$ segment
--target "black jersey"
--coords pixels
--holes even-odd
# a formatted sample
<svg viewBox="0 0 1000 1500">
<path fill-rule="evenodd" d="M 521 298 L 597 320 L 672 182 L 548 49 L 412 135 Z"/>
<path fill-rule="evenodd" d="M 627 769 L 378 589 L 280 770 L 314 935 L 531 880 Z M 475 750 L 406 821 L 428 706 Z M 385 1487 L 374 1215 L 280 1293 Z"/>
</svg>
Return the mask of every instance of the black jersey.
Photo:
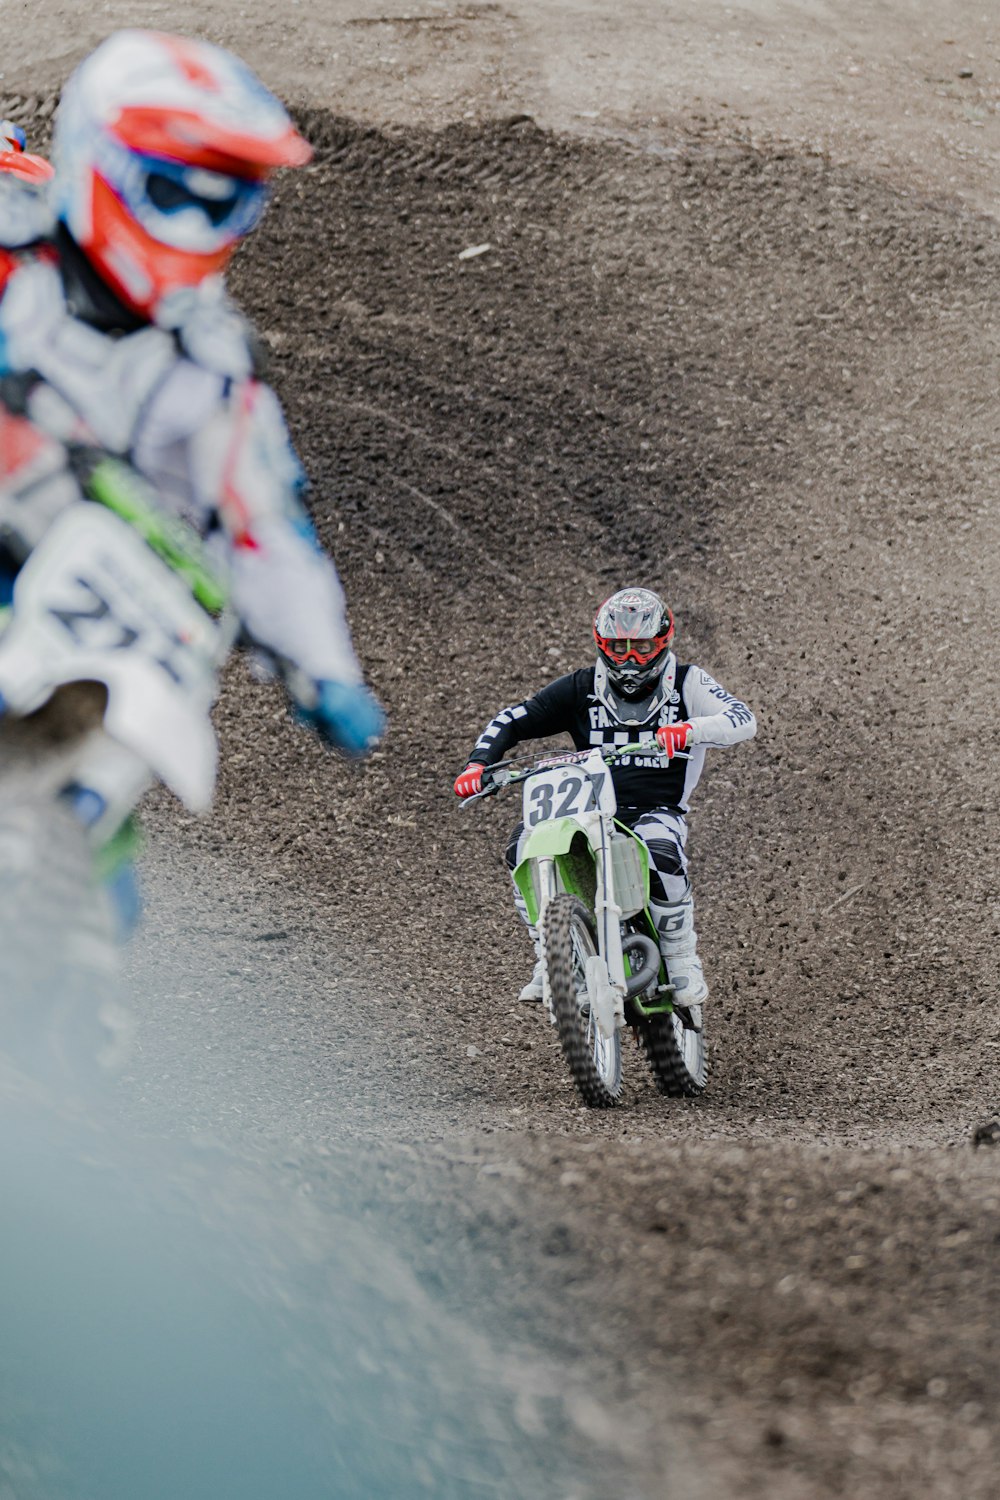
<svg viewBox="0 0 1000 1500">
<path fill-rule="evenodd" d="M 664 673 L 668 690 L 663 706 L 647 724 L 624 726 L 595 694 L 595 667 L 585 667 L 557 679 L 529 698 L 498 713 L 478 738 L 469 762 L 490 765 L 502 760 L 518 742 L 566 733 L 577 750 L 649 741 L 650 755 L 631 754 L 612 768 L 612 777 L 621 810 L 665 808 L 684 810 L 702 772 L 705 748 L 731 744 L 751 737 L 757 728 L 754 716 L 747 706 L 721 688 L 710 675 L 692 664 L 678 663 L 672 654 Z M 677 722 L 692 723 L 688 758 L 665 761 L 655 748 L 655 732 L 662 725 Z"/>
</svg>

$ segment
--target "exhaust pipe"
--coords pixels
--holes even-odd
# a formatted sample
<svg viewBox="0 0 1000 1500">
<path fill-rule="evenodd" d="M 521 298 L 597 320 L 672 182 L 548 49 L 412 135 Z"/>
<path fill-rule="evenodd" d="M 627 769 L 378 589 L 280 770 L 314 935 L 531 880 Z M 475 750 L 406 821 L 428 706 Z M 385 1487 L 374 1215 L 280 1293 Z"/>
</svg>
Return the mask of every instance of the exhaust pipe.
<svg viewBox="0 0 1000 1500">
<path fill-rule="evenodd" d="M 661 959 L 659 948 L 650 937 L 639 933 L 630 933 L 623 940 L 623 953 L 628 956 L 635 971 L 626 979 L 626 996 L 631 998 L 643 991 L 658 976 Z M 635 969 L 636 961 L 640 962 L 640 967 Z"/>
</svg>

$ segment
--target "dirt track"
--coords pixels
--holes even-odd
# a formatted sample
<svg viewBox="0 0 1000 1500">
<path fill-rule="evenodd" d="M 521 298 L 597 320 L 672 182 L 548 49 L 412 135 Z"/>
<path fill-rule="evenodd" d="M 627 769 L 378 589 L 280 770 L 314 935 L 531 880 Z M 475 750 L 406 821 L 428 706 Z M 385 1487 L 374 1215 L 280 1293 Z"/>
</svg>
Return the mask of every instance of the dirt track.
<svg viewBox="0 0 1000 1500">
<path fill-rule="evenodd" d="M 284 74 L 318 150 L 316 166 L 290 182 L 233 284 L 261 328 L 314 488 L 314 512 L 345 576 L 360 648 L 393 719 L 387 747 L 361 772 L 333 765 L 288 727 L 277 696 L 236 672 L 220 714 L 227 760 L 217 817 L 200 830 L 157 807 L 165 844 L 158 881 L 195 855 L 210 873 L 191 884 L 196 925 L 229 942 L 229 977 L 167 1007 L 150 971 L 144 1072 L 129 1085 L 137 1119 L 179 1110 L 190 1125 L 231 1134 L 238 1102 L 267 1138 L 294 1138 L 306 1178 L 312 1149 L 357 1138 L 338 1166 L 343 1180 L 374 1160 L 402 1243 L 445 1306 L 592 1371 L 612 1419 L 638 1423 L 625 1465 L 642 1495 L 668 1494 L 669 1458 L 656 1433 L 676 1433 L 709 1497 L 993 1497 L 998 1453 L 998 1160 L 968 1147 L 971 1125 L 997 1110 L 997 550 L 995 386 L 1000 239 L 986 207 L 997 148 L 993 54 L 982 28 L 936 38 L 929 5 L 880 13 L 876 79 L 852 29 L 813 6 L 768 11 L 761 49 L 720 41 L 717 76 L 750 85 L 740 120 L 686 92 L 665 60 L 664 103 L 650 104 L 650 58 L 711 56 L 717 8 L 621 39 L 621 70 L 596 60 L 586 98 L 573 60 L 604 47 L 601 17 L 554 6 L 427 11 L 425 25 L 332 7 L 308 26 L 338 40 L 338 110 L 291 41 Z M 679 614 L 680 648 L 760 709 L 756 744 L 715 758 L 693 818 L 694 871 L 712 1003 L 713 1082 L 691 1107 L 658 1100 L 635 1054 L 626 1106 L 608 1117 L 580 1111 L 543 1024 L 511 1003 L 529 956 L 508 906 L 499 854 L 511 808 L 460 817 L 448 789 L 476 731 L 495 707 L 585 658 L 593 604 L 627 578 L 663 587 Z M 958 47 L 974 55 L 974 101 L 957 96 L 957 69 L 928 87 L 911 81 Z M 152 962 L 191 918 L 165 898 L 151 925 Z M 768 70 L 783 56 L 800 68 L 794 100 L 775 99 Z M 561 25 L 568 44 L 543 79 L 539 59 Z M 247 924 L 279 955 L 262 979 Z"/>
</svg>

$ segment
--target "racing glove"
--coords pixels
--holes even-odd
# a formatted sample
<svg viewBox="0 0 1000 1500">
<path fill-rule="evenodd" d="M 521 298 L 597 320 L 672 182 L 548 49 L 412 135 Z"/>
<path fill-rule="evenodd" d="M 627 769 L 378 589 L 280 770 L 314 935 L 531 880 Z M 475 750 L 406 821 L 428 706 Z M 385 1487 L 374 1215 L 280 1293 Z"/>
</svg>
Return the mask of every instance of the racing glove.
<svg viewBox="0 0 1000 1500">
<path fill-rule="evenodd" d="M 691 725 L 688 721 L 661 726 L 657 731 L 655 737 L 657 743 L 668 759 L 678 752 L 683 750 L 687 747 L 691 730 Z"/>
<path fill-rule="evenodd" d="M 482 778 L 484 767 L 481 763 L 470 763 L 466 768 L 457 778 L 454 784 L 455 794 L 460 798 L 466 798 L 479 793 L 482 789 Z"/>
<path fill-rule="evenodd" d="M 316 683 L 316 700 L 309 708 L 299 707 L 300 717 L 312 727 L 326 743 L 340 750 L 350 758 L 361 758 L 374 748 L 384 734 L 386 723 L 384 711 L 375 696 L 363 685 L 326 680 Z"/>
</svg>

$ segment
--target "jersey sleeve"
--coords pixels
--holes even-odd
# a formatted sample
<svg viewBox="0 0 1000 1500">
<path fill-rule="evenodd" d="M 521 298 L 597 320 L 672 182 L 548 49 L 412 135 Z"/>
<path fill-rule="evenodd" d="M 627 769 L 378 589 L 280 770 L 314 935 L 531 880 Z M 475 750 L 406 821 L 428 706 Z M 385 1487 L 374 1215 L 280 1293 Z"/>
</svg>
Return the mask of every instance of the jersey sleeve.
<svg viewBox="0 0 1000 1500">
<path fill-rule="evenodd" d="M 214 446 L 214 463 L 207 461 L 203 473 L 211 478 L 209 493 L 228 544 L 233 603 L 249 636 L 281 662 L 316 680 L 330 679 L 355 684 L 362 675 L 351 641 L 342 587 L 334 564 L 320 546 L 300 497 L 305 481 L 274 392 L 257 381 L 249 381 L 235 391 L 219 425 L 225 441 Z M 209 430 L 204 435 L 210 445 L 215 435 Z"/>
<path fill-rule="evenodd" d="M 528 739 L 543 738 L 571 730 L 578 693 L 576 674 L 570 674 L 554 681 L 526 700 L 501 710 L 482 731 L 469 758 L 469 764 L 491 765 L 501 760 L 515 744 Z"/>
<path fill-rule="evenodd" d="M 751 709 L 743 702 L 726 691 L 710 674 L 699 668 L 693 666 L 683 689 L 692 730 L 690 745 L 711 748 L 724 748 L 754 737 L 757 729 L 756 719 Z"/>
</svg>

